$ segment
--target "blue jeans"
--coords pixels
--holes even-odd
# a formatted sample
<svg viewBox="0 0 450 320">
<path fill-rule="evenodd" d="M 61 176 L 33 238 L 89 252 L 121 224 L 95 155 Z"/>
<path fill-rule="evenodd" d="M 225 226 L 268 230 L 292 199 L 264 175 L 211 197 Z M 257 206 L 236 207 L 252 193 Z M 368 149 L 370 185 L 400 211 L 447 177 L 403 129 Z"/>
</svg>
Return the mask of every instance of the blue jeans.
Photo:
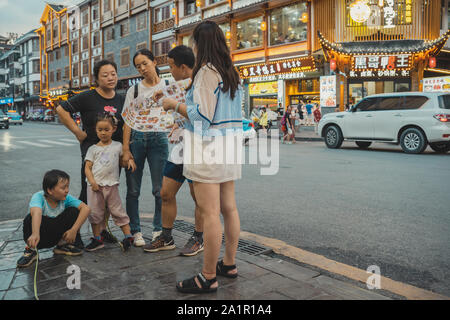
<svg viewBox="0 0 450 320">
<path fill-rule="evenodd" d="M 164 168 L 168 155 L 168 144 L 167 133 L 157 132 L 140 132 L 132 130 L 130 141 L 130 149 L 137 167 L 135 171 L 126 170 L 127 191 L 126 200 L 126 207 L 127 213 L 130 219 L 130 225 L 131 233 L 141 232 L 139 213 L 139 199 L 144 166 L 146 158 L 150 171 L 152 183 L 152 193 L 155 198 L 155 212 L 153 220 L 154 231 L 158 231 L 162 230 L 161 210 L 162 204 L 162 199 L 160 194 L 162 183 Z"/>
</svg>

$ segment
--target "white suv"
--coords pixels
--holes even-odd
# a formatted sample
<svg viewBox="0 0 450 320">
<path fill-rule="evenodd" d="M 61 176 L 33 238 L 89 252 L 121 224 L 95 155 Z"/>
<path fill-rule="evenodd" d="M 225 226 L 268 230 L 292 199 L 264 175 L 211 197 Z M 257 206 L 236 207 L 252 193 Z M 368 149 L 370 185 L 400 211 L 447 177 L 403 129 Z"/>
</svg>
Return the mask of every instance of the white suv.
<svg viewBox="0 0 450 320">
<path fill-rule="evenodd" d="M 384 142 L 400 144 L 405 153 L 422 153 L 429 144 L 432 149 L 439 153 L 447 153 L 450 149 L 450 94 L 442 93 L 408 92 L 371 95 L 362 100 L 349 111 L 326 114 L 319 122 L 318 129 L 328 148 L 339 148 L 344 140 L 355 141 L 359 148 L 365 149 L 369 147 L 372 142 Z"/>
</svg>

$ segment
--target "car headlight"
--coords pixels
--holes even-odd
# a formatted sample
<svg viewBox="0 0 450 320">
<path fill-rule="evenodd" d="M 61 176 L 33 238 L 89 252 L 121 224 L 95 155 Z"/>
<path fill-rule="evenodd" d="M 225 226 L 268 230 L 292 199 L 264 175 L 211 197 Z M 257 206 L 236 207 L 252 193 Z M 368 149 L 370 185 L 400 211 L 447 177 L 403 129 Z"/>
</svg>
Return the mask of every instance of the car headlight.
<svg viewBox="0 0 450 320">
<path fill-rule="evenodd" d="M 3 120 L 8 120 L 8 117 L 4 117 Z"/>
</svg>

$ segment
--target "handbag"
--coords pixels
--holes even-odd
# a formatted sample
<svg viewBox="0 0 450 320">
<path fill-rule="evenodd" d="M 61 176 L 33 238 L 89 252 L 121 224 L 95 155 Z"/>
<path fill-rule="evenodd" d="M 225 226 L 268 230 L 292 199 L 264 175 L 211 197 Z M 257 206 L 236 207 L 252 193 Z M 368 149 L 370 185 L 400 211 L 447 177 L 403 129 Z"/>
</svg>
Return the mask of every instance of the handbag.
<svg viewBox="0 0 450 320">
<path fill-rule="evenodd" d="M 293 134 L 291 133 L 293 133 L 291 128 L 288 128 L 288 134 L 291 135 Z"/>
</svg>

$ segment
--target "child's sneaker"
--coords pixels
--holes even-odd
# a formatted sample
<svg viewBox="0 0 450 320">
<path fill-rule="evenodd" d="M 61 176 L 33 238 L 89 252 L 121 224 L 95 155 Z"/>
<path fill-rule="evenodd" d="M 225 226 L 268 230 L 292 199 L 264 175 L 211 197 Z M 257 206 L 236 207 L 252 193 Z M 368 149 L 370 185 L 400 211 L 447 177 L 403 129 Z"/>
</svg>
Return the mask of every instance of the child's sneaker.
<svg viewBox="0 0 450 320">
<path fill-rule="evenodd" d="M 145 241 L 141 232 L 138 232 L 133 235 L 134 237 L 134 246 L 139 247 L 145 246 Z"/>
<path fill-rule="evenodd" d="M 26 248 L 23 255 L 17 262 L 17 267 L 24 268 L 22 267 L 27 267 L 33 263 L 37 258 L 37 252 L 34 250 L 30 248 L 26 247 Z"/>
<path fill-rule="evenodd" d="M 126 237 L 122 242 L 123 250 L 126 251 L 132 246 L 133 242 L 133 237 Z"/>
<path fill-rule="evenodd" d="M 114 238 L 106 229 L 102 231 L 100 235 L 101 236 L 103 241 L 109 243 L 115 243 L 117 242 L 115 238 Z"/>
<path fill-rule="evenodd" d="M 104 248 L 104 244 L 103 241 L 95 239 L 96 238 L 91 238 L 92 241 L 91 242 L 88 246 L 85 247 L 85 250 L 91 252 L 99 249 Z"/>
<path fill-rule="evenodd" d="M 175 249 L 176 246 L 175 246 L 173 238 L 172 238 L 167 242 L 165 241 L 163 236 L 161 235 L 160 235 L 153 241 L 148 245 L 144 247 L 144 251 L 149 252 L 157 252 L 163 250 L 170 250 Z"/>
<path fill-rule="evenodd" d="M 69 244 L 63 244 L 65 245 L 55 247 L 53 251 L 55 255 L 56 254 L 59 254 L 71 256 L 78 256 L 82 254 L 82 250 L 79 248 L 73 245 Z"/>
</svg>

